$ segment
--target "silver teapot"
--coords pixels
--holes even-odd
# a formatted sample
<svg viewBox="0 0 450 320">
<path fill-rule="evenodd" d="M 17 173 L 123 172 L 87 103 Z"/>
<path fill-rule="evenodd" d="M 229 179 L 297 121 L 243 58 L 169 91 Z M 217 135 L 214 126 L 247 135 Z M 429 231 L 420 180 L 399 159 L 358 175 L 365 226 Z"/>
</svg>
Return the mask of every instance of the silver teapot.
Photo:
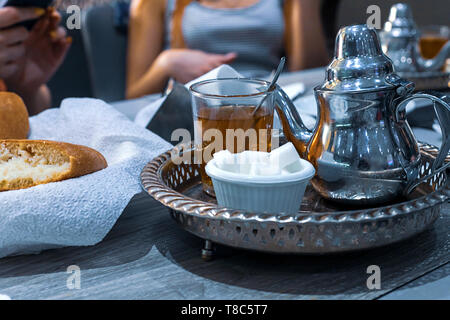
<svg viewBox="0 0 450 320">
<path fill-rule="evenodd" d="M 393 60 L 395 71 L 399 73 L 419 72 L 428 71 L 439 71 L 444 65 L 447 58 L 450 58 L 450 41 L 447 42 L 436 57 L 432 59 L 424 59 L 420 53 L 419 44 L 420 33 L 414 21 L 411 9 L 407 4 L 399 3 L 391 7 L 388 21 L 385 23 L 384 28 L 380 33 L 380 37 L 382 44 L 382 48 L 384 52 L 389 58 Z"/>
<path fill-rule="evenodd" d="M 281 89 L 276 90 L 276 106 L 286 138 L 293 143 L 301 156 L 311 162 L 316 167 L 316 175 L 311 181 L 313 186 L 324 198 L 340 202 L 362 205 L 372 205 L 384 203 L 411 192 L 423 180 L 419 179 L 418 171 L 421 160 L 418 145 L 405 117 L 406 113 L 405 108 L 409 101 L 416 98 L 426 98 L 434 101 L 434 109 L 442 129 L 443 141 L 440 152 L 433 165 L 433 173 L 445 170 L 443 164 L 450 147 L 450 98 L 443 95 L 439 97 L 423 93 L 412 94 L 414 84 L 397 76 L 394 72 L 393 63 L 382 51 L 377 33 L 365 25 L 356 25 L 343 28 L 338 32 L 333 60 L 327 69 L 325 82 L 314 89 L 318 110 L 318 118 L 313 132 L 307 129 L 293 104 Z"/>
</svg>

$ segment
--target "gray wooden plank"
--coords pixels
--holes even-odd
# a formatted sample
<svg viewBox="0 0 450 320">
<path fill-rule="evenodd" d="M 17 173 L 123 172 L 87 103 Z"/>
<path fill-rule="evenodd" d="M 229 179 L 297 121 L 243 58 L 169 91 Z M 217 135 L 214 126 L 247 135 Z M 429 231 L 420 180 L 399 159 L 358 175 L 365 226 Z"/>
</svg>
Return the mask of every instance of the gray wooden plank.
<svg viewBox="0 0 450 320">
<path fill-rule="evenodd" d="M 234 249 L 222 246 L 217 247 L 217 258 L 211 262 L 203 262 L 199 256 L 203 241 L 180 229 L 171 219 L 166 208 L 144 194 L 139 194 L 131 202 L 112 230 L 101 243 L 90 247 L 73 247 L 49 250 L 37 255 L 11 257 L 0 260 L 0 294 L 5 294 L 14 299 L 240 299 L 373 299 L 398 288 L 449 261 L 450 236 L 448 230 L 450 223 L 450 205 L 446 205 L 442 215 L 433 228 L 409 240 L 387 247 L 366 251 L 330 256 L 290 256 L 270 255 Z M 381 290 L 368 290 L 366 286 L 366 267 L 374 263 L 381 267 Z M 69 290 L 66 286 L 67 275 L 66 268 L 74 264 L 81 268 L 81 290 Z"/>
<path fill-rule="evenodd" d="M 394 291 L 385 295 L 380 298 L 382 300 L 418 300 L 416 299 L 425 300 L 450 300 L 450 263 L 447 264 L 434 270 Z"/>
</svg>

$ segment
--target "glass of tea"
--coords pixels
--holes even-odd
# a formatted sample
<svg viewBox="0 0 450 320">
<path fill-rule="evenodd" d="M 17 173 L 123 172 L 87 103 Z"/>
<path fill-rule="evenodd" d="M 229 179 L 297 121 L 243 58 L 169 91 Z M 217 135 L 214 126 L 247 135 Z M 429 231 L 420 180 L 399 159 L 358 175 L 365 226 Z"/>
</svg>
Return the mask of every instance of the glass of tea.
<svg viewBox="0 0 450 320">
<path fill-rule="evenodd" d="M 194 84 L 189 88 L 192 95 L 192 104 L 194 125 L 195 161 L 200 167 L 203 189 L 208 195 L 215 196 L 211 180 L 205 172 L 205 166 L 215 152 L 226 149 L 233 153 L 238 153 L 246 150 L 263 151 L 270 152 L 274 110 L 274 98 L 273 91 L 268 89 L 270 85 L 268 81 L 241 78 L 225 78 L 201 81 Z"/>
<path fill-rule="evenodd" d="M 420 47 L 421 54 L 424 58 L 429 59 L 436 57 L 442 48 L 446 43 L 446 42 L 450 40 L 450 28 L 447 26 L 432 25 L 434 26 L 428 26 L 421 28 L 421 35 L 419 43 Z"/>
</svg>

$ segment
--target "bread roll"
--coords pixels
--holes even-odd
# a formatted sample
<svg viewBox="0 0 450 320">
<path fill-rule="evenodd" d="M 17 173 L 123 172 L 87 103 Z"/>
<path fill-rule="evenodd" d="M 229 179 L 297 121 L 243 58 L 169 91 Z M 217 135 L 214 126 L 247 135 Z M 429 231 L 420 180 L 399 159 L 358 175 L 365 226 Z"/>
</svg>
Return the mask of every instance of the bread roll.
<svg viewBox="0 0 450 320">
<path fill-rule="evenodd" d="M 14 93 L 10 92 L 0 92 L 0 139 L 23 139 L 27 138 L 29 131 L 29 127 L 28 112 L 26 107 L 23 101 L 19 96 Z"/>
<path fill-rule="evenodd" d="M 81 176 L 98 171 L 107 167 L 107 163 L 104 157 L 98 152 L 88 147 L 66 143 L 52 141 L 36 140 L 0 140 L 0 191 L 20 189 L 27 188 L 38 185 Z"/>
</svg>

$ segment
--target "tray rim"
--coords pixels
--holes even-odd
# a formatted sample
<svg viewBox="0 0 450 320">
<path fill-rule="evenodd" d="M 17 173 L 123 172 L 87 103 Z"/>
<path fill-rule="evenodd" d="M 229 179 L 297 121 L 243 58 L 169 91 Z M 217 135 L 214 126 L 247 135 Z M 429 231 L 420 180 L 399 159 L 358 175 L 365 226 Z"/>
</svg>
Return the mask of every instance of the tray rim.
<svg viewBox="0 0 450 320">
<path fill-rule="evenodd" d="M 236 222 L 247 222 L 252 221 L 261 222 L 274 222 L 282 224 L 289 223 L 296 223 L 300 224 L 309 223 L 319 224 L 330 223 L 355 222 L 371 222 L 386 219 L 391 219 L 395 216 L 405 215 L 411 212 L 428 209 L 446 202 L 450 197 L 450 188 L 446 185 L 437 190 L 414 199 L 380 207 L 339 211 L 321 212 L 300 211 L 296 215 L 288 214 L 253 213 L 248 211 L 221 207 L 216 204 L 211 203 L 189 197 L 169 187 L 160 179 L 162 169 L 167 162 L 171 160 L 171 149 L 155 158 L 146 165 L 141 173 L 141 184 L 143 189 L 156 200 L 172 210 L 180 211 L 186 214 L 204 218 L 223 220 L 232 220 Z M 430 157 L 435 158 L 439 149 L 431 144 L 423 143 L 419 143 L 421 152 Z M 450 154 L 446 157 L 446 161 L 450 161 Z M 179 145 L 174 148 L 180 148 Z"/>
</svg>

